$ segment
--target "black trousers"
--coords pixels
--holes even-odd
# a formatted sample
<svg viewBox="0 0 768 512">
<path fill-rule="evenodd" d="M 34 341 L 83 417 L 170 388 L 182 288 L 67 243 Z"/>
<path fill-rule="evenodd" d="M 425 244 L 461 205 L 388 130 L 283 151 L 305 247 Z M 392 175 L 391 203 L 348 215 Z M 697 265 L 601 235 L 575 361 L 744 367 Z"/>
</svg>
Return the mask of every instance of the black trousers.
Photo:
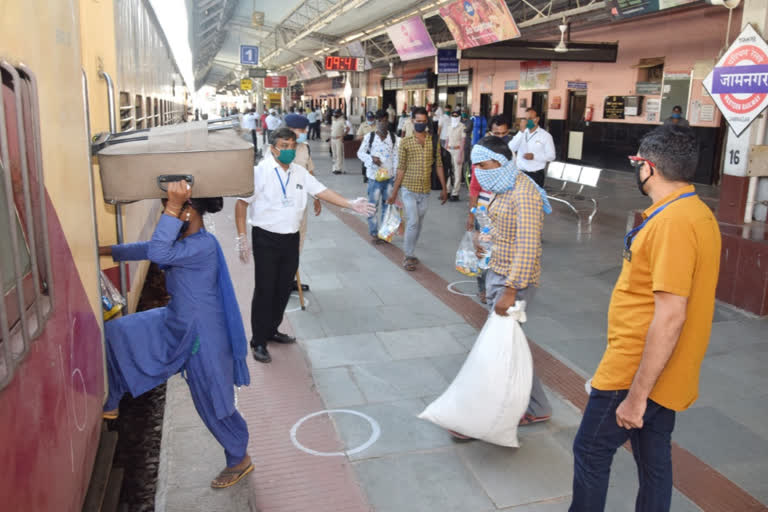
<svg viewBox="0 0 768 512">
<path fill-rule="evenodd" d="M 251 309 L 252 345 L 266 345 L 268 340 L 272 338 L 281 323 L 292 289 L 292 285 L 299 265 L 299 233 L 277 234 L 253 226 L 252 233 L 255 282 Z"/>
<path fill-rule="evenodd" d="M 254 152 L 258 152 L 257 133 L 255 129 L 251 130 L 251 133 L 254 146 Z"/>
<path fill-rule="evenodd" d="M 543 188 L 544 187 L 545 179 L 546 175 L 545 170 L 538 170 L 540 171 L 528 172 L 524 171 L 536 184 Z"/>
<path fill-rule="evenodd" d="M 319 139 L 320 137 L 320 126 L 321 122 L 319 121 L 315 121 L 317 122 L 310 124 L 311 129 L 310 138 L 315 139 Z"/>
</svg>

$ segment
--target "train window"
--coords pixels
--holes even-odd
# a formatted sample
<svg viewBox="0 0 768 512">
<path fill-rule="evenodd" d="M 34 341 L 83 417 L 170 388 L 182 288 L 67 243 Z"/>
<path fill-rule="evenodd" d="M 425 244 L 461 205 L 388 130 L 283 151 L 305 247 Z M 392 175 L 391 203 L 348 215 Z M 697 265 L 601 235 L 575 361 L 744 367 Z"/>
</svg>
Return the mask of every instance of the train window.
<svg viewBox="0 0 768 512">
<path fill-rule="evenodd" d="M 122 131 L 132 130 L 134 126 L 134 120 L 133 111 L 134 107 L 132 103 L 128 92 L 119 92 L 120 129 Z"/>
<path fill-rule="evenodd" d="M 158 102 L 157 98 L 153 98 L 153 104 L 154 126 L 160 126 L 160 118 Z"/>
<path fill-rule="evenodd" d="M 30 342 L 42 333 L 53 306 L 53 278 L 47 224 L 47 209 L 43 178 L 37 83 L 34 75 L 24 64 L 14 67 L 4 61 L 0 61 L 2 80 L 0 103 L 0 199 L 0 236 L 3 241 L 0 251 L 0 283 L 3 295 L 0 305 L 0 389 L 9 382 L 15 367 L 28 352 Z"/>
<path fill-rule="evenodd" d="M 146 105 L 145 111 L 146 127 L 150 128 L 154 126 L 154 119 L 152 107 L 152 98 L 147 97 L 145 101 Z"/>
<path fill-rule="evenodd" d="M 143 105 L 144 104 L 142 95 L 135 95 L 135 125 L 137 129 L 143 129 L 145 119 Z"/>
</svg>

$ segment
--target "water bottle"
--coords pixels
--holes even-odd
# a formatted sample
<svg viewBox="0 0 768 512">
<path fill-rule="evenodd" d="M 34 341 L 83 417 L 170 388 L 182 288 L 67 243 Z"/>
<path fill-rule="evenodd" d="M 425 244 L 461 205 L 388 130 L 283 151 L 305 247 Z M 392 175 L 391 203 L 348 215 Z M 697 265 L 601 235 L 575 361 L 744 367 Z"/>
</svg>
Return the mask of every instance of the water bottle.
<svg viewBox="0 0 768 512">
<path fill-rule="evenodd" d="M 490 226 L 486 226 L 482 227 L 478 238 L 478 245 L 483 248 L 484 252 L 483 256 L 479 259 L 478 266 L 481 270 L 485 270 L 489 268 L 492 250 L 492 237 L 490 231 Z"/>
<path fill-rule="evenodd" d="M 481 230 L 485 227 L 491 227 L 491 222 L 486 206 L 481 206 L 472 208 L 471 213 L 474 215 L 475 219 L 478 223 Z"/>
</svg>

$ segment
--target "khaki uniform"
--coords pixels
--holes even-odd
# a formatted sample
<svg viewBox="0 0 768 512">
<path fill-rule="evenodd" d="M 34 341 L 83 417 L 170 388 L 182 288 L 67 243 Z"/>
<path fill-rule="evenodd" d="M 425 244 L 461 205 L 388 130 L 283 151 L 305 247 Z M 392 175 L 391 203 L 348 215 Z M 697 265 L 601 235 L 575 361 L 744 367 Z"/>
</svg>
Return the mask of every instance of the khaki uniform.
<svg viewBox="0 0 768 512">
<path fill-rule="evenodd" d="M 344 156 L 343 136 L 345 135 L 346 123 L 342 116 L 339 118 L 333 120 L 331 127 L 331 146 L 333 170 L 343 172 Z"/>
</svg>

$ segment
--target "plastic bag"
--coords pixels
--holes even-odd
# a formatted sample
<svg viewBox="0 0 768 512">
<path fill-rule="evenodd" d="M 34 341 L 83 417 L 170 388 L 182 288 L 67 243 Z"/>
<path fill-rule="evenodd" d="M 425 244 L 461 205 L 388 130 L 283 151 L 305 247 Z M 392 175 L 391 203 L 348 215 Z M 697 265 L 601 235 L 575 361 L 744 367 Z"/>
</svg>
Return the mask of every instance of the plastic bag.
<svg viewBox="0 0 768 512">
<path fill-rule="evenodd" d="M 390 242 L 400 227 L 402 222 L 402 218 L 400 209 L 394 205 L 390 205 L 388 208 L 380 227 L 378 231 L 378 237 L 383 240 Z"/>
<path fill-rule="evenodd" d="M 506 318 L 492 313 L 483 328 L 475 344 L 454 380 L 443 394 L 429 405 L 419 416 L 442 427 L 472 438 L 507 447 L 518 447 L 517 427 L 520 419 L 524 414 L 530 399 L 533 371 L 531 352 L 519 322 L 525 322 L 524 302 L 519 301 Z"/>
<path fill-rule="evenodd" d="M 126 300 L 120 293 L 103 271 L 100 270 L 100 283 L 102 306 L 104 310 L 104 320 L 109 319 L 119 312 L 126 304 Z"/>
<path fill-rule="evenodd" d="M 475 251 L 473 239 L 473 233 L 470 231 L 466 231 L 461 241 L 458 249 L 456 253 L 455 266 L 456 270 L 461 273 L 468 276 L 476 276 L 480 275 L 479 263 Z"/>
</svg>

